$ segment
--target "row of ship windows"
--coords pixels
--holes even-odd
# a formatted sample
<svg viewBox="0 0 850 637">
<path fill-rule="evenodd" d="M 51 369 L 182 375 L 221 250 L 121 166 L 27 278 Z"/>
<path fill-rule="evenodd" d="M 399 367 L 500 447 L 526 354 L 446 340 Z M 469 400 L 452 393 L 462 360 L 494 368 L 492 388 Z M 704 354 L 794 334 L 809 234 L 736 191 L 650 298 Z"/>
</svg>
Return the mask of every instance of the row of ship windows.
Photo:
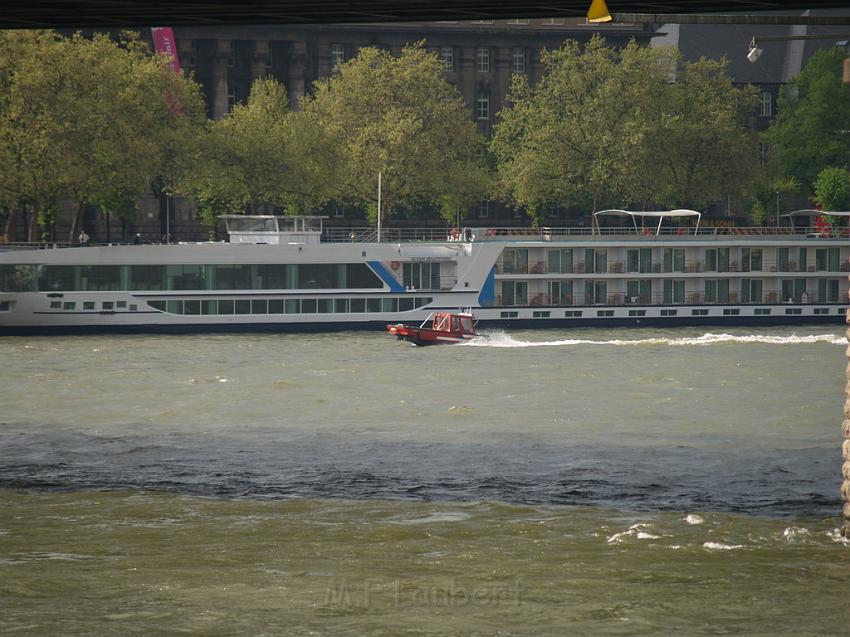
<svg viewBox="0 0 850 637">
<path fill-rule="evenodd" d="M 548 310 L 542 310 L 532 312 L 533 318 L 551 318 L 552 312 Z M 565 318 L 579 318 L 583 316 L 583 310 L 569 310 L 564 312 Z M 723 308 L 723 316 L 739 316 L 740 308 Z M 662 309 L 660 313 L 661 317 L 678 316 L 679 310 L 674 309 Z M 755 308 L 754 312 L 756 316 L 772 315 L 772 308 Z M 691 309 L 691 316 L 709 316 L 709 309 Z M 614 310 L 596 310 L 596 317 L 614 317 Z M 647 310 L 629 310 L 628 317 L 646 317 Z M 784 315 L 802 315 L 802 308 L 785 308 Z M 517 311 L 504 311 L 500 313 L 500 318 L 517 318 L 519 314 Z M 829 308 L 814 308 L 814 315 L 825 315 L 829 313 Z M 845 314 L 845 309 L 839 308 L 836 314 Z"/>
<path fill-rule="evenodd" d="M 148 303 L 151 307 L 160 311 L 175 314 L 199 315 L 232 314 L 296 314 L 390 312 L 407 311 L 423 307 L 432 301 L 432 297 L 414 297 L 410 298 L 293 299 L 251 299 L 245 300 L 223 299 L 201 300 L 156 300 Z M 107 312 L 121 310 L 134 312 L 138 310 L 138 304 L 129 304 L 125 301 L 102 301 L 99 310 Z M 78 303 L 73 301 L 51 301 L 50 309 L 76 312 Z M 83 311 L 97 311 L 96 303 L 92 301 L 84 301 L 79 304 Z M 11 307 L 10 302 L 1 302 L 0 311 L 9 311 Z"/>
<path fill-rule="evenodd" d="M 129 304 L 125 301 L 103 301 L 100 305 L 100 311 L 128 310 L 133 312 L 138 311 L 138 304 Z M 50 301 L 50 309 L 55 309 L 69 311 L 74 311 L 77 307 L 77 302 L 71 301 Z M 84 311 L 96 311 L 96 302 L 92 301 L 82 301 L 81 306 Z"/>
<path fill-rule="evenodd" d="M 337 313 L 398 312 L 409 311 L 420 308 L 432 302 L 432 297 L 412 297 L 408 298 L 346 298 L 306 299 L 237 299 L 181 300 L 157 300 L 147 302 L 154 309 L 171 314 L 198 315 L 263 314 L 314 314 Z"/>
</svg>

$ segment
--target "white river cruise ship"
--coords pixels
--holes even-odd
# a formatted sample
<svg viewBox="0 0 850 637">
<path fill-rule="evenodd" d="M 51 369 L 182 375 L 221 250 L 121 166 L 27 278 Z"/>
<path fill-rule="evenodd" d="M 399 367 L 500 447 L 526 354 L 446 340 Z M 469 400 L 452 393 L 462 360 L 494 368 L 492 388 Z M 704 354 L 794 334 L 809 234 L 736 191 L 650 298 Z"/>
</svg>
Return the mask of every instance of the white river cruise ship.
<svg viewBox="0 0 850 637">
<path fill-rule="evenodd" d="M 304 331 L 384 329 L 387 323 L 424 321 L 433 311 L 470 308 L 482 327 L 517 328 L 594 326 L 713 325 L 842 323 L 847 307 L 850 240 L 800 228 L 736 229 L 699 228 L 698 212 L 635 213 L 603 211 L 630 219 L 619 227 L 507 229 L 481 228 L 384 232 L 379 241 L 374 231 L 364 234 L 323 229 L 321 217 L 227 216 L 228 242 L 147 245 L 43 246 L 0 246 L 0 335 L 99 332 Z M 697 226 L 662 225 L 663 220 L 695 214 Z"/>
</svg>

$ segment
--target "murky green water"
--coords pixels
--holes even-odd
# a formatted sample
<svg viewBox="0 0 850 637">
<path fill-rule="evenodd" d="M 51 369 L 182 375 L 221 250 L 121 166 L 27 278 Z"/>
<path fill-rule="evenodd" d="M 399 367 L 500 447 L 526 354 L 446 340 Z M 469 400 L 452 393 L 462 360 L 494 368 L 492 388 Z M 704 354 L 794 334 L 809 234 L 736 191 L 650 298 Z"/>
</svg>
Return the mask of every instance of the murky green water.
<svg viewBox="0 0 850 637">
<path fill-rule="evenodd" d="M 850 549 L 838 539 L 841 424 L 846 344 L 840 327 L 757 330 L 598 330 L 501 334 L 487 345 L 417 349 L 378 334 L 268 337 L 0 338 L 0 634 L 417 635 L 846 634 Z"/>
</svg>

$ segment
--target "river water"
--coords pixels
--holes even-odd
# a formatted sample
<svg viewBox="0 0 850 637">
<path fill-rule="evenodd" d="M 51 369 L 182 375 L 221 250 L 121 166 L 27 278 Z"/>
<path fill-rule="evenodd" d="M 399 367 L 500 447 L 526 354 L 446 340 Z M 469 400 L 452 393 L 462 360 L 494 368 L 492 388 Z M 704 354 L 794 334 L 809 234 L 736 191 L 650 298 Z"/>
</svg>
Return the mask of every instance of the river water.
<svg viewBox="0 0 850 637">
<path fill-rule="evenodd" d="M 841 430 L 846 360 L 843 327 L 808 328 L 522 331 L 495 334 L 485 343 L 420 349 L 379 334 L 1 338 L 0 353 L 0 634 L 397 635 L 847 634 L 850 548 L 838 538 Z"/>
</svg>

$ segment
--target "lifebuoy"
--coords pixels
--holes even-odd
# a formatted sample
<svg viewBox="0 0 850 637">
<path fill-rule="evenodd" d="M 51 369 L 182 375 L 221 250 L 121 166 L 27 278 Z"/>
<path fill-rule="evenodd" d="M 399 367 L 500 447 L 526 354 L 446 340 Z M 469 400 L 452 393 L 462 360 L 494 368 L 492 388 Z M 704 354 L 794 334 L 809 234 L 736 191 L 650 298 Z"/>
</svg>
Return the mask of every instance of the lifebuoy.
<svg viewBox="0 0 850 637">
<path fill-rule="evenodd" d="M 399 266 L 400 265 L 398 261 L 391 261 L 390 264 L 391 269 L 395 271 L 396 270 L 398 270 Z"/>
</svg>

